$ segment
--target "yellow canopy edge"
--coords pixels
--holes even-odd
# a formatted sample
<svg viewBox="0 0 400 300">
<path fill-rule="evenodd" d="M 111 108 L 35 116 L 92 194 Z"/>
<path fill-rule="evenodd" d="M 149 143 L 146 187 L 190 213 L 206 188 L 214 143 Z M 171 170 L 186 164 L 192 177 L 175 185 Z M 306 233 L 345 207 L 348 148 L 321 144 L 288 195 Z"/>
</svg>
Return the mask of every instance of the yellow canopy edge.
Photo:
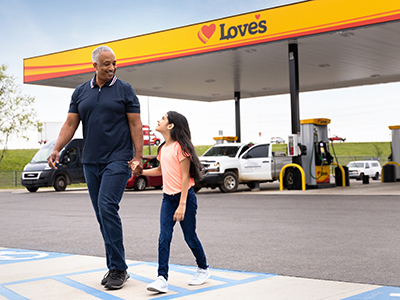
<svg viewBox="0 0 400 300">
<path fill-rule="evenodd" d="M 24 83 L 31 83 L 43 80 L 93 72 L 91 53 L 98 45 L 106 44 L 114 50 L 117 58 L 119 67 L 137 65 L 235 48 L 240 47 L 282 40 L 286 40 L 304 36 L 387 22 L 396 20 L 400 20 L 400 2 L 391 0 L 380 0 L 378 5 L 375 0 L 320 0 L 316 1 L 307 1 L 285 6 L 262 10 L 158 32 L 60 52 L 24 59 Z"/>
</svg>

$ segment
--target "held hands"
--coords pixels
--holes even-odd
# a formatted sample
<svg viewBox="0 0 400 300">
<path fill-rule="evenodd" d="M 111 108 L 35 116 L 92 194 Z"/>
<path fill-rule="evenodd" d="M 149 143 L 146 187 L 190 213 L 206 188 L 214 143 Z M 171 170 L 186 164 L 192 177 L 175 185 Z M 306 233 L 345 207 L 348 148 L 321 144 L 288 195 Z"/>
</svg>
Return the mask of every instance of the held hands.
<svg viewBox="0 0 400 300">
<path fill-rule="evenodd" d="M 139 161 L 134 158 L 132 160 L 128 162 L 129 167 L 133 173 L 133 174 L 137 176 L 137 175 L 141 175 L 143 172 L 142 162 L 140 159 Z"/>
<path fill-rule="evenodd" d="M 173 220 L 179 222 L 184 220 L 184 217 L 186 208 L 186 204 L 179 204 L 179 205 L 173 217 Z"/>
<path fill-rule="evenodd" d="M 47 159 L 48 164 L 50 168 L 55 169 L 56 169 L 56 164 L 60 163 L 59 162 L 59 152 L 55 150 L 53 150 Z"/>
</svg>

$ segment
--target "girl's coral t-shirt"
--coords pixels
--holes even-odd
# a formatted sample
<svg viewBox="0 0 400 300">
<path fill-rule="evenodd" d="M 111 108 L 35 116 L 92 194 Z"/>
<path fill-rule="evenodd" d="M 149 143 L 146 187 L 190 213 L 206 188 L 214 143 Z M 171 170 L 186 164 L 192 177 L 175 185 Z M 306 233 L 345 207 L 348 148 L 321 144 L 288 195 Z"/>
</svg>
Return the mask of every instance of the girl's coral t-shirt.
<svg viewBox="0 0 400 300">
<path fill-rule="evenodd" d="M 176 140 L 175 142 L 168 146 L 164 146 L 161 148 L 157 158 L 160 162 L 162 171 L 163 185 L 163 192 L 170 195 L 176 194 L 182 192 L 182 174 L 180 166 L 180 162 L 187 158 L 183 154 L 182 148 Z M 189 178 L 189 188 L 195 185 L 193 178 Z"/>
</svg>

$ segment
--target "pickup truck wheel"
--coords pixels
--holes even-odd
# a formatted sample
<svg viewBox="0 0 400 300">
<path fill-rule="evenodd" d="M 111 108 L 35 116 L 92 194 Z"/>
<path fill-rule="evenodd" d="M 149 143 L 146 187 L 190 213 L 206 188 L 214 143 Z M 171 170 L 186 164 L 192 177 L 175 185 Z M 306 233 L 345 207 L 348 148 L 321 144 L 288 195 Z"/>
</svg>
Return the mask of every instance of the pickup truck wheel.
<svg viewBox="0 0 400 300">
<path fill-rule="evenodd" d="M 377 171 L 375 175 L 373 178 L 373 180 L 379 180 L 379 174 Z"/>
<path fill-rule="evenodd" d="M 38 189 L 38 187 L 27 187 L 27 190 L 30 192 L 36 192 Z"/>
<path fill-rule="evenodd" d="M 286 186 L 295 184 L 294 183 L 294 172 L 291 172 L 293 171 L 288 169 L 285 173 L 284 184 Z"/>
<path fill-rule="evenodd" d="M 291 168 L 287 168 L 285 171 L 284 181 L 283 185 L 287 187 L 288 190 L 294 190 L 301 189 L 301 182 L 300 171 L 297 169 L 293 167 Z"/>
<path fill-rule="evenodd" d="M 221 191 L 222 192 L 227 193 L 236 191 L 238 187 L 238 179 L 237 175 L 233 172 L 226 172 L 223 177 L 223 182 L 219 187 L 219 188 Z"/>
<path fill-rule="evenodd" d="M 139 191 L 143 191 L 146 187 L 147 186 L 146 179 L 142 176 L 138 177 L 135 181 L 134 186 L 134 190 Z"/>
<path fill-rule="evenodd" d="M 61 175 L 57 176 L 54 182 L 54 189 L 57 191 L 64 191 L 66 189 L 67 183 L 65 176 Z"/>
</svg>

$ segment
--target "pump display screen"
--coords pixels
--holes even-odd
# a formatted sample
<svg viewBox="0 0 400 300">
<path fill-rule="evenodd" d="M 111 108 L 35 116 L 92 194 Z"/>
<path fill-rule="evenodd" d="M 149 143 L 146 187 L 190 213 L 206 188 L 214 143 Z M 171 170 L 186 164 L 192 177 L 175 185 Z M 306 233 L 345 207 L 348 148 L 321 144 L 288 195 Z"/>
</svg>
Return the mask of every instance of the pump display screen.
<svg viewBox="0 0 400 300">
<path fill-rule="evenodd" d="M 320 145 L 320 151 L 321 155 L 324 155 L 325 153 L 325 144 L 323 143 L 319 143 Z"/>
</svg>

